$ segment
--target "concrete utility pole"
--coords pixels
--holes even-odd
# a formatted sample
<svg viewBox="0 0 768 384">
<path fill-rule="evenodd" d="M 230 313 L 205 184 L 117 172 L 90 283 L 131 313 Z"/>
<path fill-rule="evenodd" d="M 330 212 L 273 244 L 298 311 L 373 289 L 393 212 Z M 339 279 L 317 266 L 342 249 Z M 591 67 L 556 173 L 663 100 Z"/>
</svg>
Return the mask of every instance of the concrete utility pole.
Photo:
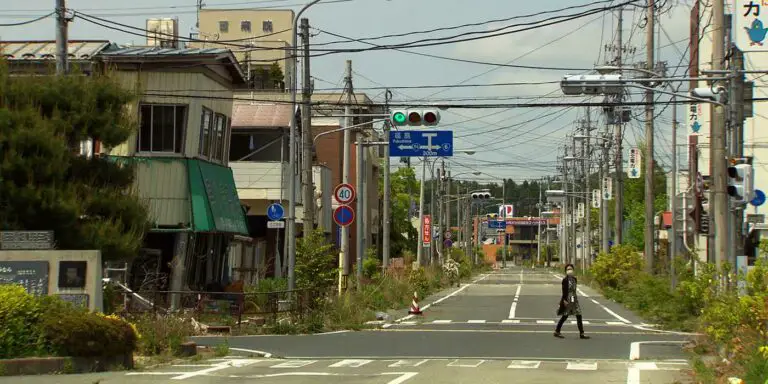
<svg viewBox="0 0 768 384">
<path fill-rule="evenodd" d="M 542 208 L 542 179 L 539 182 L 539 200 L 537 205 L 538 211 L 537 247 L 537 264 L 541 264 L 541 230 Z M 505 233 L 505 241 L 506 239 L 506 231 Z M 506 254 L 505 257 L 506 260 Z"/>
<path fill-rule="evenodd" d="M 645 163 L 645 221 L 644 244 L 645 248 L 644 252 L 646 261 L 645 268 L 646 272 L 653 273 L 655 233 L 654 223 L 655 219 L 654 198 L 654 111 L 653 103 L 654 99 L 654 93 L 651 89 L 647 89 L 645 95 L 646 100 L 645 115 L 646 160 Z M 654 70 L 655 45 L 655 0 L 648 0 L 646 33 L 646 44 L 647 68 L 650 72 Z"/>
<path fill-rule="evenodd" d="M 56 71 L 57 75 L 63 75 L 69 73 L 68 56 L 68 21 L 66 15 L 66 7 L 65 0 L 56 0 L 56 47 L 57 51 L 56 62 Z"/>
<path fill-rule="evenodd" d="M 609 240 L 610 236 L 610 228 L 608 222 L 609 221 L 608 200 L 604 200 L 602 196 L 602 191 L 601 189 L 599 201 L 601 214 L 602 238 L 602 251 L 607 254 L 610 250 Z M 601 170 L 602 170 L 600 182 L 602 187 L 603 178 L 610 177 L 610 165 L 609 158 L 610 140 L 609 142 L 610 134 L 606 126 L 605 139 L 602 145 Z"/>
<path fill-rule="evenodd" d="M 348 128 L 343 131 L 342 171 L 342 183 L 348 184 L 350 181 L 351 157 L 350 151 L 351 143 L 351 128 L 353 125 L 352 111 L 351 107 L 353 91 L 352 76 L 352 61 L 347 59 L 346 63 L 345 78 L 346 83 L 345 88 L 347 95 L 347 103 L 345 107 L 345 127 Z M 348 225 L 341 228 L 341 241 L 340 264 L 339 281 L 340 291 L 346 288 L 346 282 L 347 278 L 351 272 L 350 264 L 350 230 Z"/>
<path fill-rule="evenodd" d="M 445 164 L 444 159 L 441 159 L 441 166 L 437 173 L 438 189 L 438 193 L 432 196 L 436 195 L 438 200 L 437 206 L 438 215 L 437 213 L 437 218 L 439 218 L 439 224 L 434 227 L 438 229 L 437 240 L 435 246 L 437 249 L 437 254 L 436 258 L 438 265 L 443 253 L 443 243 L 442 245 L 444 222 L 444 213 L 443 206 L 444 186 Z"/>
<path fill-rule="evenodd" d="M 303 46 L 302 71 L 302 151 L 303 195 L 304 217 L 303 221 L 304 235 L 306 236 L 314 229 L 315 217 L 315 209 L 314 188 L 312 164 L 312 148 L 311 107 L 311 98 L 312 90 L 310 72 L 309 37 L 309 22 L 307 18 L 301 18 L 300 32 Z"/>
<path fill-rule="evenodd" d="M 591 158 L 591 147 L 590 143 L 591 137 L 591 127 L 590 110 L 587 106 L 586 123 L 585 129 L 586 137 L 586 147 L 584 164 L 585 186 L 584 194 L 585 198 L 584 201 L 586 221 L 585 242 L 584 246 L 585 262 L 584 260 L 585 270 L 591 263 L 591 253 L 592 249 L 591 240 L 591 213 L 592 209 L 589 202 L 591 194 L 590 181 L 591 166 L 590 162 Z"/>
<path fill-rule="evenodd" d="M 726 194 L 726 170 L 725 137 L 726 133 L 725 122 L 725 113 L 723 105 L 711 104 L 712 114 L 710 150 L 710 171 L 712 178 L 711 193 L 712 217 L 714 226 L 710 228 L 710 233 L 714 233 L 714 254 L 717 270 L 721 271 L 723 262 L 727 261 L 728 249 L 728 198 Z M 712 0 L 712 8 L 713 19 L 712 27 L 713 36 L 712 63 L 712 70 L 722 70 L 724 66 L 724 50 L 725 40 L 724 19 L 725 15 L 724 0 Z"/>
<path fill-rule="evenodd" d="M 424 194 L 426 175 L 426 169 L 427 157 L 424 157 L 422 161 L 422 171 L 420 187 L 419 206 L 419 226 L 418 233 L 417 256 L 417 266 L 423 266 L 424 260 L 424 251 L 423 247 L 424 239 L 425 234 L 423 233 L 424 223 Z"/>
<path fill-rule="evenodd" d="M 670 275 L 671 289 L 674 290 L 676 286 L 675 260 L 677 249 L 677 238 L 678 234 L 677 229 L 677 201 L 678 197 L 677 190 L 678 183 L 677 162 L 677 113 L 676 96 L 671 97 L 672 111 L 672 160 L 672 190 L 670 204 L 670 209 L 672 216 L 670 243 L 669 261 L 670 263 Z M 686 219 L 685 214 L 682 214 L 683 220 Z"/>
<path fill-rule="evenodd" d="M 506 231 L 506 217 L 507 219 L 506 210 L 506 179 L 502 179 L 502 217 L 505 223 L 503 235 L 503 254 L 502 267 L 506 269 L 506 263 L 508 255 L 508 242 L 507 238 L 508 238 Z"/>
<path fill-rule="evenodd" d="M 364 135 L 360 130 L 357 134 L 356 159 L 356 178 L 357 200 L 356 209 L 357 213 L 356 224 L 357 246 L 357 289 L 362 290 L 363 262 L 365 250 L 365 228 L 364 201 L 366 198 L 364 184 L 364 169 L 365 165 L 364 152 Z"/>
<path fill-rule="evenodd" d="M 729 97 L 729 117 L 731 129 L 731 155 L 735 158 L 742 158 L 744 142 L 743 136 L 744 122 L 745 117 L 744 104 L 745 75 L 739 71 L 744 71 L 744 53 L 733 44 L 730 50 L 732 84 Z M 736 263 L 736 257 L 746 255 L 744 248 L 744 238 L 746 234 L 746 229 L 744 226 L 744 213 L 746 206 L 737 205 L 733 211 L 733 227 L 735 252 L 731 253 L 730 263 L 735 267 Z M 748 200 L 752 200 L 748 196 Z"/>
<path fill-rule="evenodd" d="M 564 158 L 568 156 L 568 145 L 566 144 L 564 152 L 563 167 L 563 188 L 564 194 L 563 205 L 561 214 L 562 234 L 563 235 L 561 261 L 562 262 L 569 263 L 569 256 L 570 252 L 569 247 L 569 242 L 570 228 L 571 224 L 569 219 L 570 215 L 569 211 L 570 207 L 568 193 L 568 161 Z"/>
<path fill-rule="evenodd" d="M 390 161 L 388 143 L 385 149 L 383 179 L 384 184 L 383 189 L 383 198 L 382 219 L 383 223 L 382 234 L 382 249 L 383 267 L 385 271 L 388 268 L 390 260 L 390 247 L 391 215 L 390 211 L 391 199 Z M 385 121 L 383 126 L 384 128 L 384 140 L 389 143 L 390 128 L 389 121 Z M 388 105 L 393 93 L 388 89 L 385 92 L 385 109 L 388 114 L 389 111 Z"/>
<path fill-rule="evenodd" d="M 435 194 L 435 189 L 436 183 L 434 171 L 435 162 L 434 161 L 430 167 L 430 174 L 431 178 L 429 212 L 431 222 L 430 229 L 430 233 L 424 234 L 427 236 L 426 240 L 428 240 L 429 246 L 429 254 L 426 260 L 428 264 L 432 264 L 434 260 L 435 250 L 434 238 L 433 233 L 435 226 L 435 220 L 440 216 L 435 214 L 434 206 Z"/>
<path fill-rule="evenodd" d="M 445 215 L 446 219 L 446 226 L 445 231 L 452 233 L 451 228 L 451 203 L 450 196 L 452 196 L 451 171 L 448 171 L 447 180 L 446 178 L 447 184 L 447 191 L 446 196 L 450 197 L 446 200 L 446 211 Z M 450 253 L 450 249 L 445 249 L 446 254 L 443 260 L 447 260 Z M 458 239 L 452 239 L 452 242 L 456 242 Z"/>
<path fill-rule="evenodd" d="M 623 146 L 623 116 L 619 116 L 618 122 L 615 126 L 616 153 L 615 156 L 615 173 L 616 185 L 613 191 L 615 202 L 615 212 L 614 245 L 621 245 L 623 240 Z M 623 8 L 618 8 L 617 38 L 616 64 L 620 69 L 623 64 L 622 60 L 623 52 Z M 623 95 L 618 98 L 619 101 L 623 100 Z M 621 109 L 618 112 L 623 113 Z"/>
</svg>

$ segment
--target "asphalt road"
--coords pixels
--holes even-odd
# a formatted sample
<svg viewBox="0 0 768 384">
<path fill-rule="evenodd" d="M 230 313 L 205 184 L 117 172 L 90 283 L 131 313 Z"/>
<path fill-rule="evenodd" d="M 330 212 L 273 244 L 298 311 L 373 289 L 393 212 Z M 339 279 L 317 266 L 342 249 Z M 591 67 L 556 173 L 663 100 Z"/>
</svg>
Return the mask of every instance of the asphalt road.
<svg viewBox="0 0 768 384">
<path fill-rule="evenodd" d="M 566 323 L 564 329 L 565 339 L 554 338 L 555 314 L 560 294 L 560 276 L 545 270 L 512 268 L 483 276 L 436 299 L 421 304 L 425 310 L 423 316 L 408 316 L 404 309 L 401 318 L 393 319 L 374 330 L 313 335 L 232 337 L 227 340 L 231 351 L 241 356 L 187 365 L 166 367 L 145 372 L 115 373 L 70 376 L 27 378 L 0 379 L 0 384 L 7 383 L 152 383 L 186 381 L 194 383 L 233 383 L 248 382 L 281 383 L 368 383 L 372 384 L 457 383 L 533 383 L 556 382 L 581 383 L 660 383 L 687 382 L 686 361 L 681 346 L 691 335 L 660 331 L 620 305 L 609 301 L 587 287 L 581 287 L 580 299 L 589 341 L 579 339 L 575 324 Z M 219 337 L 201 337 L 194 339 L 201 345 L 217 345 L 224 341 Z"/>
</svg>

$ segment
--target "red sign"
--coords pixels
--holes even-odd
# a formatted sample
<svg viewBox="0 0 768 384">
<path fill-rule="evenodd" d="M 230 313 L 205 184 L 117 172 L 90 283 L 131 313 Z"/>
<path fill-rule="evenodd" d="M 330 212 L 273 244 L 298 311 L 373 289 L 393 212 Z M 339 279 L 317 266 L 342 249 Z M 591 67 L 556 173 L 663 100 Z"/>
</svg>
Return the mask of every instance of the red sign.
<svg viewBox="0 0 768 384">
<path fill-rule="evenodd" d="M 422 231 L 423 243 L 424 245 L 432 243 L 431 242 L 432 233 L 431 222 L 431 215 L 424 215 L 423 218 Z"/>
<path fill-rule="evenodd" d="M 337 225 L 344 227 L 348 226 L 354 221 L 355 217 L 354 210 L 350 207 L 345 205 L 341 205 L 334 210 L 333 218 Z"/>
<path fill-rule="evenodd" d="M 354 200 L 356 194 L 353 186 L 347 183 L 343 183 L 336 186 L 334 190 L 334 196 L 339 204 L 346 205 L 350 203 Z"/>
</svg>

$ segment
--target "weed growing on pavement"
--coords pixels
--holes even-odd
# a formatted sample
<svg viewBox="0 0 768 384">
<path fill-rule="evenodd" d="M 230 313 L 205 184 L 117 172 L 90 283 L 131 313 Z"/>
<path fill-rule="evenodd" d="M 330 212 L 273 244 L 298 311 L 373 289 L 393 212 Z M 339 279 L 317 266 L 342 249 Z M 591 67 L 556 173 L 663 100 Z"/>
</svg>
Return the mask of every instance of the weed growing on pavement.
<svg viewBox="0 0 768 384">
<path fill-rule="evenodd" d="M 167 354 L 175 356 L 179 354 L 181 350 L 181 344 L 185 342 L 190 336 L 194 335 L 194 329 L 189 319 L 180 316 L 155 314 L 148 313 L 132 317 L 131 319 L 142 336 L 138 343 L 139 351 L 142 355 L 149 356 Z"/>
<path fill-rule="evenodd" d="M 230 352 L 230 348 L 228 339 L 226 337 L 223 342 L 219 344 L 217 344 L 214 348 L 214 353 L 216 357 L 223 357 L 228 356 Z"/>
</svg>

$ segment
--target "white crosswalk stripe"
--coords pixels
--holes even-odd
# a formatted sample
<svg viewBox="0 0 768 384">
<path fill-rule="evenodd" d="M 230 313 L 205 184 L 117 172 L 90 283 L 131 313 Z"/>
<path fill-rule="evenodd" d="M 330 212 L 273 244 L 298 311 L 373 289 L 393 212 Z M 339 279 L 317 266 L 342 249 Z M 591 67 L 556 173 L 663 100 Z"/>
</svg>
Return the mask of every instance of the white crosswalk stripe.
<svg viewBox="0 0 768 384">
<path fill-rule="evenodd" d="M 568 362 L 567 367 L 566 365 L 566 370 L 597 370 L 597 365 L 599 365 L 595 362 Z"/>
<path fill-rule="evenodd" d="M 541 363 L 541 361 L 531 361 L 517 360 L 513 360 L 508 366 L 507 368 L 514 369 L 536 369 L 540 367 Z"/>
</svg>

